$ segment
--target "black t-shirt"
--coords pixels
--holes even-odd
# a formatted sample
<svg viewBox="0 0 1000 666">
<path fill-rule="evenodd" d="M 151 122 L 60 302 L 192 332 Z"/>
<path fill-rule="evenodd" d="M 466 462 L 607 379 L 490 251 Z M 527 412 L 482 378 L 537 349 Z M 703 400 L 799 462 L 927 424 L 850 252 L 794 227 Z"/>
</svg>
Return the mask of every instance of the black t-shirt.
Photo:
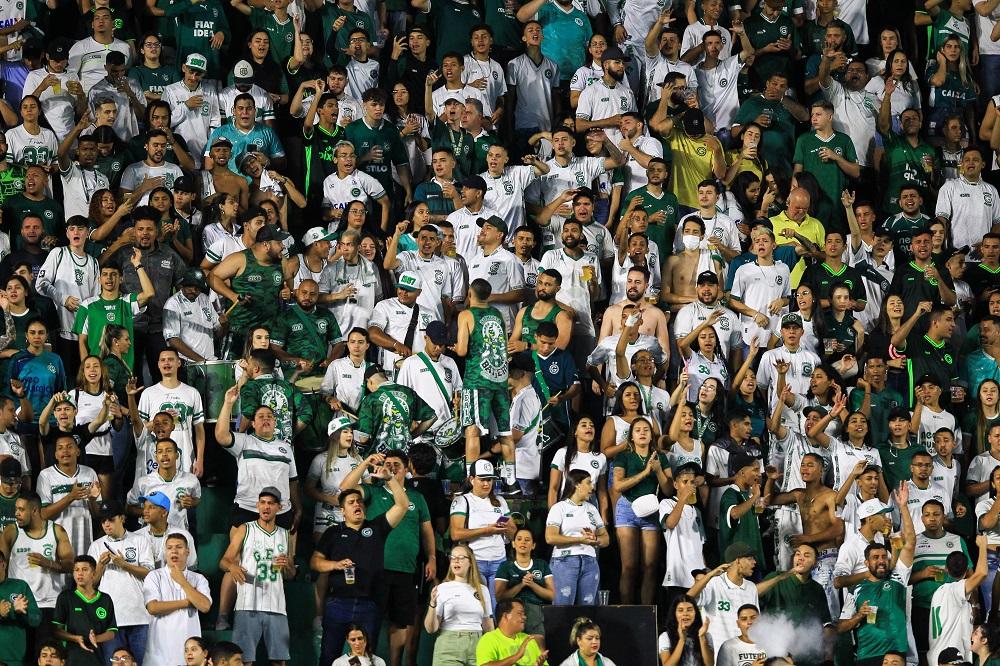
<svg viewBox="0 0 1000 666">
<path fill-rule="evenodd" d="M 69 634 L 88 636 L 91 629 L 97 636 L 110 630 L 117 630 L 115 611 L 111 597 L 104 593 L 98 591 L 93 599 L 87 599 L 77 590 L 65 590 L 59 594 L 54 612 L 53 622 L 61 627 Z M 68 664 L 102 666 L 103 662 L 100 656 L 100 649 L 94 652 L 88 652 L 74 643 L 67 645 Z"/>
<path fill-rule="evenodd" d="M 448 518 L 450 514 L 450 506 L 451 502 L 445 494 L 440 480 L 428 478 L 413 478 L 408 481 L 408 486 L 423 496 L 427 504 L 432 522 L 442 518 Z"/>
<path fill-rule="evenodd" d="M 385 540 L 392 529 L 384 514 L 372 520 L 366 520 L 359 529 L 352 529 L 344 524 L 332 526 L 325 531 L 316 549 L 329 560 L 336 561 L 349 558 L 355 564 L 355 583 L 347 584 L 344 572 L 340 569 L 330 572 L 329 579 L 328 596 L 332 598 L 363 598 L 376 599 L 381 585 L 381 576 L 383 569 Z"/>
</svg>

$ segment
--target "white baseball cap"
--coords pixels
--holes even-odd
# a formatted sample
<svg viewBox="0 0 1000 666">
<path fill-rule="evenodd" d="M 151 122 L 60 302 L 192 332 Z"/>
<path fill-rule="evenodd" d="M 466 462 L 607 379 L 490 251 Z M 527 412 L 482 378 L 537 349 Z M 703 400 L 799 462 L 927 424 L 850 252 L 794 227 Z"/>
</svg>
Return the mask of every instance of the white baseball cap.
<svg viewBox="0 0 1000 666">
<path fill-rule="evenodd" d="M 334 239 L 335 235 L 334 233 L 329 233 L 322 227 L 313 227 L 306 231 L 302 238 L 302 244 L 307 247 L 312 244 L 319 241 L 325 240 L 329 241 Z"/>
<path fill-rule="evenodd" d="M 871 499 L 862 503 L 857 510 L 857 517 L 860 520 L 882 513 L 888 513 L 892 511 L 891 507 L 888 506 L 877 499 Z"/>
</svg>

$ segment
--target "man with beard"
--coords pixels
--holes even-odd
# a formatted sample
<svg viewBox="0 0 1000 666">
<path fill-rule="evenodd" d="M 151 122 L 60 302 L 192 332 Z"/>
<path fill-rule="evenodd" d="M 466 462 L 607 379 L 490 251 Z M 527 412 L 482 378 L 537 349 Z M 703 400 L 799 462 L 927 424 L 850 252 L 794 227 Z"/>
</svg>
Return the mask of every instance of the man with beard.
<svg viewBox="0 0 1000 666">
<path fill-rule="evenodd" d="M 904 654 L 908 651 L 906 602 L 907 586 L 891 578 L 891 555 L 884 544 L 871 543 L 865 550 L 865 560 L 868 570 L 867 575 L 846 598 L 837 626 L 838 634 L 856 630 L 856 665 L 861 666 L 881 666 L 885 652 L 896 651 Z"/>
<path fill-rule="evenodd" d="M 491 292 L 488 298 L 490 305 L 498 310 L 503 320 L 504 328 L 510 331 L 518 305 L 530 295 L 525 285 L 522 265 L 512 253 L 502 246 L 508 231 L 506 222 L 496 215 L 486 218 L 481 218 L 476 222 L 480 228 L 476 252 L 469 260 L 469 276 L 470 284 L 477 279 L 483 279 L 491 285 Z"/>
<path fill-rule="evenodd" d="M 423 351 L 426 327 L 433 319 L 432 310 L 417 303 L 423 287 L 423 281 L 420 275 L 413 272 L 405 271 L 399 275 L 396 288 L 396 297 L 380 301 L 373 310 L 369 321 L 368 330 L 371 341 L 381 349 L 380 362 L 389 377 L 394 376 L 396 365 L 408 356 Z"/>
<path fill-rule="evenodd" d="M 625 282 L 625 299 L 609 306 L 604 314 L 600 334 L 601 339 L 621 332 L 621 311 L 628 306 L 637 307 L 642 316 L 638 331 L 642 335 L 655 336 L 669 358 L 669 337 L 666 314 L 654 304 L 643 298 L 649 286 L 650 274 L 648 270 L 636 266 L 629 269 Z"/>
<path fill-rule="evenodd" d="M 253 96 L 248 93 L 240 93 L 233 101 L 233 115 L 232 120 L 213 130 L 206 145 L 214 146 L 217 138 L 226 138 L 231 142 L 232 146 L 229 168 L 235 172 L 236 166 L 233 156 L 239 155 L 248 150 L 256 150 L 266 154 L 275 170 L 282 171 L 285 166 L 285 151 L 276 133 L 270 127 L 256 120 L 256 104 Z M 222 102 L 222 109 L 226 112 L 227 106 Z"/>
<path fill-rule="evenodd" d="M 408 271 L 420 274 L 424 286 L 418 299 L 420 306 L 434 312 L 435 319 L 449 322 L 454 308 L 453 304 L 462 287 L 462 275 L 454 269 L 455 265 L 440 256 L 441 232 L 434 224 L 426 224 L 418 231 L 416 237 L 417 249 L 398 252 L 400 239 L 411 223 L 405 220 L 397 224 L 395 232 L 388 243 L 383 267 L 399 274 Z"/>
<path fill-rule="evenodd" d="M 935 149 L 921 137 L 922 114 L 919 109 L 909 108 L 899 114 L 899 122 L 903 130 L 899 135 L 894 131 L 891 99 L 896 89 L 895 79 L 890 78 L 885 82 L 884 97 L 878 111 L 877 128 L 883 139 L 885 164 L 882 179 L 888 174 L 888 179 L 884 186 L 885 199 L 882 210 L 890 216 L 900 211 L 899 199 L 901 190 L 907 186 L 915 186 L 926 192 L 936 185 L 937 179 L 935 175 L 939 166 Z"/>
<path fill-rule="evenodd" d="M 136 248 L 142 252 L 142 265 L 156 292 L 149 302 L 150 307 L 136 317 L 133 344 L 136 356 L 141 362 L 144 357 L 149 366 L 153 382 L 159 381 L 160 375 L 156 368 L 159 352 L 167 347 L 163 337 L 163 307 L 187 269 L 186 264 L 173 249 L 157 241 L 159 212 L 148 206 L 139 206 L 132 214 L 134 225 L 132 234 L 123 234 L 102 254 L 102 260 L 121 267 L 123 288 L 127 291 L 137 293 L 142 289 L 136 269 L 129 260 Z"/>
<path fill-rule="evenodd" d="M 627 193 L 622 200 L 622 211 L 627 210 L 631 201 L 636 198 L 640 198 L 640 205 L 647 215 L 648 226 L 646 232 L 649 238 L 660 250 L 660 258 L 661 268 L 669 255 L 665 250 L 673 247 L 678 218 L 679 206 L 677 198 L 673 192 L 663 189 L 670 172 L 666 161 L 658 157 L 652 157 L 646 164 L 644 185 Z"/>
<path fill-rule="evenodd" d="M 317 308 L 318 286 L 313 279 L 304 279 L 294 291 L 295 302 L 283 311 L 283 316 L 276 319 L 271 330 L 271 344 L 276 356 L 283 362 L 295 362 L 303 371 L 303 375 L 322 374 L 333 355 L 333 349 L 343 336 L 334 316 L 328 310 Z"/>
<path fill-rule="evenodd" d="M 162 178 L 162 185 L 172 190 L 174 180 L 182 176 L 183 172 L 178 166 L 165 161 L 165 154 L 167 142 L 167 134 L 162 130 L 154 130 L 148 133 L 145 145 L 146 149 L 146 157 L 143 161 L 130 164 L 123 173 L 121 183 L 121 191 L 124 196 L 138 189 L 147 178 Z M 148 193 L 135 203 L 144 205 L 148 200 Z"/>
<path fill-rule="evenodd" d="M 47 194 L 49 178 L 47 171 L 41 165 L 31 165 L 26 168 L 23 191 L 11 196 L 4 201 L 3 218 L 5 229 L 14 232 L 21 228 L 21 223 L 30 216 L 36 216 L 42 223 L 43 230 L 38 240 L 46 245 L 45 250 L 57 245 L 63 234 L 64 209 L 61 204 Z M 26 239 L 12 233 L 12 249 L 22 249 L 26 244 Z"/>
<path fill-rule="evenodd" d="M 699 215 L 688 215 L 681 227 L 683 251 L 669 256 L 663 271 L 661 301 L 669 307 L 672 312 L 696 301 L 696 290 L 692 284 L 692 278 L 710 272 L 721 275 L 723 271 L 723 264 L 715 254 L 704 244 L 705 230 L 705 223 Z"/>
<path fill-rule="evenodd" d="M 589 188 L 579 188 L 566 191 L 543 209 L 537 218 L 538 224 L 546 229 L 551 238 L 555 241 L 557 233 L 561 236 L 560 230 L 565 223 L 571 220 L 577 221 L 582 227 L 584 249 L 598 258 L 605 273 L 609 271 L 614 255 L 614 240 L 608 228 L 596 220 L 594 213 L 595 194 Z M 556 214 L 565 204 L 571 202 L 571 215 L 566 219 Z M 604 294 L 602 282 L 599 294 Z M 557 241 L 552 247 L 559 248 Z"/>
<path fill-rule="evenodd" d="M 583 244 L 583 225 L 578 219 L 568 219 L 562 225 L 562 248 L 548 250 L 543 256 L 540 265 L 545 269 L 552 269 L 560 273 L 566 294 L 563 301 L 575 311 L 573 336 L 577 343 L 573 348 L 574 360 L 579 359 L 578 366 L 583 366 L 585 360 L 596 344 L 596 333 L 593 322 L 591 303 L 598 298 L 602 279 L 601 267 L 597 257 L 593 254 L 585 251 Z"/>
<path fill-rule="evenodd" d="M 611 267 L 610 276 L 611 287 L 610 300 L 619 302 L 625 296 L 627 275 L 634 268 L 641 268 L 649 274 L 651 298 L 657 298 L 661 287 L 661 278 L 660 267 L 657 255 L 651 251 L 649 238 L 644 232 L 631 232 L 626 237 L 624 233 L 616 250 L 616 255 Z"/>
<path fill-rule="evenodd" d="M 283 269 L 281 257 L 284 233 L 270 225 L 266 225 L 257 232 L 254 246 L 245 250 L 229 255 L 209 273 L 209 284 L 212 290 L 236 305 L 229 314 L 230 331 L 223 345 L 223 358 L 237 358 L 243 351 L 246 333 L 254 326 L 270 327 L 278 312 L 281 302 L 279 295 L 285 282 L 294 276 L 290 266 Z"/>
<path fill-rule="evenodd" d="M 61 175 L 65 213 L 67 217 L 80 216 L 89 217 L 89 203 L 94 193 L 99 189 L 110 188 L 110 182 L 106 176 L 95 169 L 97 157 L 97 143 L 92 134 L 80 135 L 89 124 L 89 116 L 85 113 L 81 119 L 72 129 L 61 143 L 57 157 Z M 75 142 L 77 146 L 77 158 L 75 162 L 68 157 Z"/>
<path fill-rule="evenodd" d="M 712 320 L 711 325 L 715 330 L 723 356 L 729 357 L 730 349 L 738 347 L 742 340 L 741 328 L 739 316 L 721 303 L 719 278 L 716 272 L 704 271 L 697 276 L 695 289 L 696 299 L 680 308 L 674 318 L 674 334 L 678 340 L 682 339 L 703 322 Z"/>
<path fill-rule="evenodd" d="M 824 588 L 813 578 L 819 550 L 813 545 L 808 543 L 800 543 L 794 550 L 791 569 L 783 572 L 776 571 L 767 575 L 757 588 L 760 599 L 762 613 L 772 617 L 779 614 L 784 616 L 786 620 L 800 626 L 817 623 L 824 627 L 824 649 L 832 662 L 832 653 L 830 653 L 835 637 L 832 627 L 826 628 L 832 617 L 826 603 Z"/>
<path fill-rule="evenodd" d="M 870 79 L 864 62 L 860 60 L 853 60 L 847 63 L 840 81 L 832 75 L 838 65 L 848 60 L 843 53 L 824 50 L 818 73 L 819 86 L 824 98 L 832 103 L 834 107 L 833 127 L 836 131 L 846 133 L 853 141 L 859 165 L 865 167 L 874 165 L 874 155 L 876 126 L 875 119 L 878 113 L 879 103 L 876 94 L 865 89 Z"/>
<path fill-rule="evenodd" d="M 783 67 L 764 78 L 763 92 L 745 99 L 733 119 L 732 137 L 736 139 L 742 134 L 742 130 L 751 123 L 756 123 L 763 128 L 760 153 L 766 155 L 771 168 L 778 166 L 791 172 L 796 122 L 806 122 L 809 118 L 809 111 L 786 95 L 789 87 L 788 70 Z M 750 32 L 750 39 L 754 42 L 754 35 L 749 25 L 745 28 Z M 754 64 L 759 64 L 763 56 L 758 56 Z M 779 42 L 784 43 L 788 38 L 780 38 Z M 769 23 L 761 17 L 760 22 Z"/>
<path fill-rule="evenodd" d="M 535 290 L 536 302 L 521 308 L 514 321 L 508 345 L 508 354 L 530 350 L 535 345 L 535 333 L 540 323 L 545 321 L 554 322 L 558 329 L 559 334 L 555 345 L 560 349 L 566 349 L 570 342 L 573 325 L 573 318 L 571 312 L 560 306 L 555 298 L 560 290 L 563 278 L 559 271 L 550 268 L 539 273 L 536 280 Z"/>
<path fill-rule="evenodd" d="M 626 156 L 626 167 L 628 171 L 628 182 L 624 192 L 629 193 L 647 184 L 646 170 L 652 158 L 662 158 L 663 150 L 661 142 L 656 138 L 646 135 L 642 116 L 636 112 L 632 111 L 620 115 L 619 130 L 622 137 L 618 144 L 619 147 Z"/>
<path fill-rule="evenodd" d="M 585 133 L 592 128 L 605 129 L 609 138 L 617 144 L 622 139 L 622 133 L 618 128 L 625 112 L 634 112 L 637 108 L 634 94 L 624 81 L 626 55 L 618 47 L 608 47 L 602 56 L 603 77 L 583 90 L 580 96 L 576 114 L 576 128 L 579 133 Z"/>
</svg>

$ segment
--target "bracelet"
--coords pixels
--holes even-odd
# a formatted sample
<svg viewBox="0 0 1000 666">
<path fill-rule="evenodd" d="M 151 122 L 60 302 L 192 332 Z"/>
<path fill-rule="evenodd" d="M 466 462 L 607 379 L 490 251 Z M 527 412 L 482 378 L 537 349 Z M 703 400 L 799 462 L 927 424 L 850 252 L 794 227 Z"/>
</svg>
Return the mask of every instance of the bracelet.
<svg viewBox="0 0 1000 666">
<path fill-rule="evenodd" d="M 429 604 L 429 608 L 435 608 L 438 606 L 435 604 Z"/>
</svg>

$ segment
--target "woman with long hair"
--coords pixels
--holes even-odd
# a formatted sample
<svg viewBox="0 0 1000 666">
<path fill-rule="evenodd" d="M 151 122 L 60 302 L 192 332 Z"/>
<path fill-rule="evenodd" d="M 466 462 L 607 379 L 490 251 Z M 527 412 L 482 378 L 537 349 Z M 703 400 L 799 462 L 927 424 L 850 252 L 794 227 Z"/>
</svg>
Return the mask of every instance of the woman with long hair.
<svg viewBox="0 0 1000 666">
<path fill-rule="evenodd" d="M 708 619 L 702 616 L 695 599 L 687 595 L 682 595 L 674 598 L 665 616 L 664 629 L 659 637 L 658 644 L 660 666 L 714 666 L 715 654 L 711 638 L 707 633 Z"/>
<path fill-rule="evenodd" d="M 591 84 L 603 78 L 602 56 L 608 45 L 607 39 L 601 32 L 594 32 L 588 42 L 586 49 L 585 64 L 577 69 L 571 80 L 570 87 L 570 104 L 573 109 L 577 108 L 580 96 L 585 88 Z"/>
<path fill-rule="evenodd" d="M 931 252 L 932 258 L 936 261 L 940 260 L 943 262 L 944 256 L 951 248 L 951 241 L 947 226 L 941 219 L 935 218 L 928 225 L 932 238 L 932 248 Z"/>
<path fill-rule="evenodd" d="M 489 590 L 490 614 L 495 606 L 494 580 L 497 569 L 506 559 L 505 536 L 509 541 L 516 532 L 516 526 L 510 518 L 510 510 L 506 501 L 495 494 L 495 482 L 497 478 L 493 465 L 489 460 L 479 459 L 471 467 L 468 479 L 469 490 L 453 500 L 450 512 L 451 539 L 455 542 L 466 542 L 476 559 L 476 570 Z"/>
<path fill-rule="evenodd" d="M 752 222 L 766 214 L 766 209 L 762 210 L 759 204 L 761 200 L 762 184 L 761 177 L 751 171 L 741 171 L 734 178 L 720 198 L 717 205 L 720 211 L 732 218 L 741 234 L 749 236 L 749 227 Z"/>
<path fill-rule="evenodd" d="M 59 140 L 51 129 L 41 126 L 40 121 L 43 117 L 41 101 L 35 95 L 25 94 L 21 99 L 19 111 L 22 123 L 6 131 L 9 161 L 26 166 L 37 165 L 44 167 L 56 160 L 59 144 Z M 46 228 L 46 235 L 51 234 L 50 230 Z"/>
<path fill-rule="evenodd" d="M 967 412 L 963 418 L 962 429 L 966 445 L 965 450 L 968 456 L 978 455 L 988 450 L 987 434 L 993 425 L 1000 423 L 1000 383 L 992 379 L 985 379 L 979 385 L 976 391 L 975 409 Z"/>
<path fill-rule="evenodd" d="M 589 618 L 581 617 L 576 619 L 570 633 L 570 646 L 577 649 L 563 661 L 559 666 L 616 666 L 614 662 L 607 657 L 600 654 L 601 640 L 601 628 Z"/>
<path fill-rule="evenodd" d="M 655 517 L 635 515 L 632 503 L 645 495 L 669 494 L 672 482 L 666 472 L 669 466 L 666 456 L 655 448 L 655 435 L 652 424 L 646 416 L 632 420 L 625 443 L 626 448 L 614 461 L 614 489 L 619 495 L 615 511 L 615 524 L 621 559 L 620 595 L 622 604 L 635 604 L 635 582 L 641 574 L 640 596 L 642 605 L 653 604 L 657 586 L 656 577 L 661 539 L 660 528 Z"/>
<path fill-rule="evenodd" d="M 833 490 L 839 490 L 861 463 L 877 465 L 881 468 L 881 460 L 880 453 L 871 446 L 870 426 L 868 417 L 860 411 L 853 411 L 848 414 L 842 433 L 842 438 L 830 438 L 829 452 L 832 458 L 833 476 Z M 880 481 L 880 485 L 884 485 L 884 481 Z"/>
<path fill-rule="evenodd" d="M 421 113 L 415 113 L 411 105 L 411 92 L 404 81 L 397 81 L 390 90 L 389 103 L 386 108 L 386 114 L 390 122 L 398 129 L 401 139 L 406 150 L 411 171 L 412 182 L 419 183 L 424 180 L 428 170 L 427 152 L 430 147 L 430 137 L 426 117 Z M 394 180 L 398 181 L 394 168 Z"/>
<path fill-rule="evenodd" d="M 707 447 L 723 434 L 724 417 L 726 409 L 726 395 L 721 380 L 713 376 L 705 379 L 700 386 L 694 400 L 695 436 Z"/>
<path fill-rule="evenodd" d="M 971 66 L 958 34 L 952 34 L 944 39 L 926 70 L 926 74 L 930 89 L 928 103 L 930 108 L 927 120 L 928 136 L 940 139 L 945 119 L 951 114 L 960 114 L 964 119 L 963 138 L 976 137 L 976 128 L 975 105 L 977 96 Z"/>
<path fill-rule="evenodd" d="M 1000 666 L 1000 625 L 994 622 L 987 624 L 978 624 L 974 629 L 972 634 L 971 645 L 973 656 L 973 666 Z"/>
<path fill-rule="evenodd" d="M 131 347 L 131 339 L 128 329 L 114 324 L 107 324 L 101 337 L 100 348 L 101 360 L 105 370 L 102 376 L 108 380 L 107 389 L 115 395 L 115 402 L 121 409 L 121 405 L 129 406 L 130 399 L 136 400 L 136 379 L 126 357 Z M 132 423 L 131 409 L 125 409 L 121 424 L 112 431 L 112 454 L 115 467 L 119 467 L 125 460 L 133 445 L 133 440 L 137 429 L 141 432 L 142 423 Z M 146 473 L 145 464 L 137 459 L 137 472 Z"/>
<path fill-rule="evenodd" d="M 386 662 L 375 654 L 367 631 L 361 624 L 353 623 L 348 626 L 346 640 L 348 647 L 348 653 L 340 656 L 332 662 L 332 666 L 385 666 Z"/>
<path fill-rule="evenodd" d="M 396 254 L 406 251 L 413 250 L 417 250 L 416 238 L 421 228 L 427 224 L 431 223 L 431 214 L 430 209 L 426 203 L 422 201 L 414 201 L 407 205 L 404 210 L 402 219 L 410 222 L 409 228 L 403 233 L 399 235 L 396 250 Z M 391 244 L 391 238 L 389 242 Z"/>
<path fill-rule="evenodd" d="M 188 263 L 192 262 L 194 257 L 194 248 L 191 228 L 185 219 L 178 214 L 174 206 L 174 193 L 166 187 L 157 187 L 150 192 L 149 199 L 149 205 L 160 213 L 160 218 L 158 222 L 158 241 L 174 250 Z"/>
<path fill-rule="evenodd" d="M 481 577 L 474 554 L 468 545 L 458 544 L 451 548 L 448 572 L 443 582 L 432 589 L 429 603 L 424 619 L 424 629 L 430 634 L 440 633 L 435 642 L 433 660 L 434 666 L 476 666 L 476 644 L 483 633 L 494 629 L 491 609 L 489 605 L 490 593 Z"/>
<path fill-rule="evenodd" d="M 122 203 L 118 204 L 114 194 L 110 189 L 103 188 L 94 192 L 89 203 L 89 209 L 88 218 L 90 222 L 91 230 L 89 240 L 94 246 L 98 254 L 104 251 L 111 243 L 111 239 L 115 238 L 121 230 L 119 226 L 131 211 L 133 206 L 130 194 L 126 196 Z"/>
<path fill-rule="evenodd" d="M 331 421 L 328 427 L 330 431 L 327 450 L 316 455 L 309 467 L 304 487 L 305 494 L 312 498 L 316 502 L 313 526 L 313 539 L 317 544 L 324 531 L 332 525 L 343 522 L 343 515 L 338 499 L 342 479 L 363 462 L 354 445 L 353 422 L 349 417 L 337 417 Z"/>
<path fill-rule="evenodd" d="M 647 416 L 640 388 L 632 381 L 625 381 L 617 387 L 611 413 L 603 426 L 601 436 L 601 451 L 611 460 L 626 448 L 625 441 L 627 433 L 632 422 L 638 417 Z"/>
<path fill-rule="evenodd" d="M 884 74 L 885 68 L 890 55 L 901 47 L 901 39 L 898 30 L 894 28 L 888 27 L 882 30 L 879 36 L 879 40 L 877 50 L 877 54 L 867 59 L 865 63 L 870 77 L 880 76 Z M 916 79 L 916 73 L 911 64 L 908 69 L 911 78 Z"/>
<path fill-rule="evenodd" d="M 111 484 L 114 467 L 112 447 L 112 428 L 119 431 L 124 423 L 124 415 L 115 393 L 111 391 L 107 368 L 100 357 L 91 354 L 82 361 L 76 377 L 76 388 L 71 394 L 77 407 L 76 424 L 87 424 L 95 420 L 99 413 L 106 409 L 109 423 L 101 426 L 93 435 L 86 447 L 83 463 L 92 468 L 97 472 L 102 488 L 102 496 L 110 498 L 112 490 Z"/>
<path fill-rule="evenodd" d="M 718 335 L 714 325 L 723 310 L 717 309 L 705 320 L 701 322 L 684 337 L 677 340 L 678 348 L 684 360 L 685 371 L 687 375 L 688 390 L 687 399 L 690 400 L 696 396 L 701 385 L 708 377 L 715 377 L 720 379 L 724 387 L 728 384 L 729 376 L 728 362 L 722 350 Z"/>
<path fill-rule="evenodd" d="M 746 172 L 753 174 L 759 179 L 764 177 L 768 170 L 768 163 L 760 148 L 764 130 L 757 122 L 749 122 L 740 137 L 740 145 L 731 151 L 729 155 L 730 164 L 723 179 L 726 186 L 730 186 L 739 174 Z"/>
<path fill-rule="evenodd" d="M 872 76 L 865 90 L 875 95 L 880 106 L 885 93 L 886 81 L 891 78 L 896 83 L 891 99 L 891 113 L 895 123 L 898 122 L 899 115 L 904 111 L 911 108 L 921 109 L 920 89 L 915 77 L 911 73 L 910 61 L 907 53 L 900 48 L 896 48 L 887 55 L 885 68 L 881 74 Z"/>
<path fill-rule="evenodd" d="M 345 230 L 352 229 L 360 234 L 366 231 L 374 231 L 374 227 L 371 226 L 368 217 L 368 208 L 364 202 L 356 199 L 348 202 L 340 219 L 331 221 L 328 226 L 328 231 L 337 234 L 338 238 Z"/>
<path fill-rule="evenodd" d="M 907 392 L 907 377 L 905 356 L 897 351 L 891 343 L 891 338 L 903 324 L 904 304 L 902 298 L 895 294 L 890 294 L 886 298 L 874 328 L 867 337 L 865 347 L 869 355 L 886 359 L 887 369 L 887 386 L 897 391 L 902 395 Z"/>
<path fill-rule="evenodd" d="M 815 291 L 812 285 L 801 282 L 795 291 L 791 310 L 799 313 L 802 319 L 803 332 L 800 341 L 800 348 L 808 350 L 820 355 L 820 344 L 825 328 L 821 311 Z M 772 333 L 772 344 L 777 344 L 780 338 Z"/>
<path fill-rule="evenodd" d="M 222 238 L 227 237 L 239 237 L 237 232 L 239 218 L 240 204 L 238 199 L 235 195 L 227 193 L 221 193 L 213 197 L 205 212 L 206 223 L 203 228 L 202 237 L 203 247 L 206 251 Z"/>
<path fill-rule="evenodd" d="M 606 455 L 600 451 L 600 443 L 596 436 L 596 424 L 590 416 L 582 415 L 577 417 L 571 428 L 566 446 L 557 450 L 551 461 L 550 480 L 546 506 L 551 509 L 565 491 L 568 483 L 564 478 L 571 470 L 585 470 L 591 477 L 595 494 L 587 500 L 597 506 L 603 520 L 607 523 L 609 506 L 607 487 L 608 461 Z"/>
<path fill-rule="evenodd" d="M 591 475 L 586 470 L 572 469 L 566 475 L 561 500 L 550 508 L 546 519 L 545 540 L 553 549 L 549 564 L 552 571 L 556 592 L 553 605 L 594 605 L 600 584 L 600 569 L 597 557 L 597 549 L 608 546 L 610 538 L 600 513 L 588 500 L 595 490 Z"/>
<path fill-rule="evenodd" d="M 239 387 L 250 378 L 246 375 L 246 368 L 250 361 L 250 356 L 253 351 L 270 349 L 270 333 L 268 328 L 264 326 L 253 326 L 247 333 L 243 351 L 240 361 L 236 363 L 234 370 L 235 379 Z M 280 379 L 284 378 L 283 372 L 280 362 L 276 359 L 274 372 L 274 376 Z"/>
<path fill-rule="evenodd" d="M 705 446 L 695 434 L 695 405 L 685 400 L 684 396 L 687 389 L 687 373 L 682 371 L 677 386 L 671 396 L 671 404 L 674 405 L 669 429 L 665 439 L 670 446 L 666 453 L 672 473 L 685 463 L 694 462 L 703 468 L 705 464 Z"/>
<path fill-rule="evenodd" d="M 996 611 L 995 604 L 1000 600 L 993 597 L 994 581 L 1000 568 L 1000 524 L 1000 502 L 996 499 L 1000 490 L 1000 465 L 993 467 L 988 477 L 989 485 L 988 497 L 977 502 L 975 509 L 980 533 L 986 536 L 988 545 L 987 562 L 988 573 L 986 578 L 980 585 L 980 590 L 983 600 L 983 612 L 989 612 L 989 616 L 995 623 Z"/>
</svg>

